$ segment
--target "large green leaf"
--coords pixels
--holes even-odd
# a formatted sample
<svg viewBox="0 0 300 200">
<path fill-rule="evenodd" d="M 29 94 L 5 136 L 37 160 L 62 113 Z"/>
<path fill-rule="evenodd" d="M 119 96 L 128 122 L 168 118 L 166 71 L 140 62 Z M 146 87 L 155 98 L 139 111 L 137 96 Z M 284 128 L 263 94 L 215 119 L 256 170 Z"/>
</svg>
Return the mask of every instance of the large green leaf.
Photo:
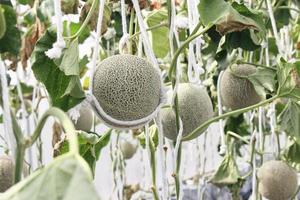
<svg viewBox="0 0 300 200">
<path fill-rule="evenodd" d="M 251 11 L 243 5 L 238 4 L 234 3 L 233 6 L 223 0 L 201 0 L 198 6 L 198 8 L 202 22 L 206 26 L 213 24 L 216 25 L 216 29 L 221 35 L 225 35 L 228 33 L 245 30 L 246 29 L 252 29 L 260 31 L 264 31 L 265 29 L 261 18 L 258 14 L 253 11 Z"/>
<path fill-rule="evenodd" d="M 79 52 L 78 43 L 78 39 L 75 39 L 68 42 L 67 47 L 62 58 L 61 64 L 59 65 L 59 69 L 65 73 L 65 75 L 69 76 L 70 75 L 79 75 Z"/>
<path fill-rule="evenodd" d="M 81 200 L 85 199 L 94 200 L 98 200 L 100 199 L 94 187 L 92 180 L 92 175 L 87 164 L 79 155 L 70 154 L 66 154 L 53 160 L 50 164 L 43 168 L 35 172 L 25 179 L 16 185 L 11 188 L 5 193 L 1 197 L 0 195 L 0 200 L 42 200 Z"/>
<path fill-rule="evenodd" d="M 164 26 L 164 27 L 157 28 L 153 30 L 150 32 L 150 36 L 152 43 L 152 45 L 155 55 L 160 58 L 163 58 L 168 54 L 169 50 L 169 36 L 168 27 Z M 168 18 L 167 11 L 163 9 L 155 11 L 148 16 L 147 17 L 146 21 L 149 27 L 155 26 L 160 24 L 163 22 L 167 21 Z"/>
<path fill-rule="evenodd" d="M 300 144 L 300 104 L 291 100 L 289 102 L 279 116 L 279 122 L 281 130 L 285 131 L 287 134 L 295 138 L 298 143 Z"/>
<path fill-rule="evenodd" d="M 16 25 L 17 21 L 16 18 L 16 14 L 14 8 L 8 5 L 2 5 L 3 10 L 4 8 L 4 13 L 6 24 L 6 31 L 4 35 L 0 40 L 0 53 L 6 53 L 6 52 L 10 53 L 14 55 L 18 55 L 21 45 L 21 35 Z M 2 3 L 2 2 L 0 3 L 1 5 Z"/>
<path fill-rule="evenodd" d="M 229 185 L 237 183 L 241 177 L 237 166 L 235 161 L 232 155 L 230 154 L 226 154 L 217 170 L 213 176 L 210 180 L 213 184 L 220 185 Z"/>
<path fill-rule="evenodd" d="M 56 41 L 56 33 L 49 29 L 45 33 L 38 41 L 32 54 L 32 69 L 37 80 L 44 84 L 50 96 L 52 105 L 60 108 L 66 111 L 76 105 L 82 101 L 84 97 L 84 93 L 81 86 L 80 82 L 79 75 L 67 75 L 79 73 L 79 64 L 77 67 L 78 69 L 72 69 L 73 66 L 64 65 L 59 67 L 61 63 L 58 61 L 55 62 L 46 56 L 44 52 L 51 48 L 52 48 L 52 44 Z M 79 55 L 75 55 L 67 53 L 63 57 L 68 57 L 70 60 L 72 56 L 76 58 Z M 66 72 L 69 72 L 66 75 L 60 68 Z M 64 52 L 69 52 L 68 49 Z"/>
<path fill-rule="evenodd" d="M 261 67 L 257 67 L 257 72 L 247 77 L 249 81 L 251 81 L 254 86 L 254 87 L 258 94 L 264 97 L 266 96 L 266 93 L 271 93 L 275 91 L 276 81 L 276 71 L 268 68 Z"/>
</svg>

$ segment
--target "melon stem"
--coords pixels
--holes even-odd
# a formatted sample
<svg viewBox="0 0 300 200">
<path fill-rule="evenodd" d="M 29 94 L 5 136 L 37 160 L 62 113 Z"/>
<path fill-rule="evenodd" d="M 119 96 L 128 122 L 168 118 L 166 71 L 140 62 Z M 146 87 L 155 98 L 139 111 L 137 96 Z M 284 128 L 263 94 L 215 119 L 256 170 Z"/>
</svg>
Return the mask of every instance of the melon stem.
<svg viewBox="0 0 300 200">
<path fill-rule="evenodd" d="M 260 102 L 254 105 L 244 108 L 232 111 L 216 117 L 212 118 L 204 123 L 198 127 L 192 132 L 186 136 L 181 139 L 184 141 L 186 141 L 191 139 L 197 133 L 202 131 L 208 127 L 211 124 L 218 121 L 219 120 L 224 119 L 231 116 L 240 114 L 252 110 L 261 106 L 263 106 L 272 102 L 276 99 L 279 98 L 279 95 L 275 95 L 275 96 Z"/>
</svg>

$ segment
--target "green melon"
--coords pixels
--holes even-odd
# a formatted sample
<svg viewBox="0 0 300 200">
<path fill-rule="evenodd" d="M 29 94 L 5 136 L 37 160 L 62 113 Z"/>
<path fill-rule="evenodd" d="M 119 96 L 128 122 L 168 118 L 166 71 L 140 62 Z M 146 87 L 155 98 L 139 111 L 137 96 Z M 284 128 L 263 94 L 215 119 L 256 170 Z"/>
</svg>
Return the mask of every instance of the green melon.
<svg viewBox="0 0 300 200">
<path fill-rule="evenodd" d="M 0 157 L 0 192 L 4 192 L 12 186 L 14 181 L 14 166 L 12 158 L 6 155 L 4 155 Z"/>
<path fill-rule="evenodd" d="M 81 130 L 87 132 L 91 130 L 93 123 L 93 115 L 92 110 L 86 107 L 81 107 L 79 111 L 80 115 L 80 116 L 75 123 L 74 119 L 73 122 L 76 130 Z"/>
<path fill-rule="evenodd" d="M 292 168 L 282 161 L 278 161 L 272 160 L 274 161 L 269 161 L 264 163 L 259 169 L 257 175 L 259 182 L 259 193 L 264 197 L 270 200 L 287 200 L 291 198 L 295 193 L 297 191 L 298 185 L 297 172 Z"/>
<path fill-rule="evenodd" d="M 243 64 L 241 65 L 233 65 L 225 70 L 221 79 L 220 92 L 223 105 L 233 110 L 247 107 L 255 104 L 261 101 L 261 97 L 257 93 L 253 85 L 250 81 L 245 78 L 237 77 L 240 76 L 248 76 L 256 72 L 256 68 L 251 65 Z"/>
<path fill-rule="evenodd" d="M 132 158 L 135 153 L 136 153 L 138 146 L 138 144 L 137 143 L 133 143 L 126 140 L 127 139 L 122 139 L 120 142 L 120 149 L 122 153 L 124 159 L 128 159 Z"/>
<path fill-rule="evenodd" d="M 183 124 L 183 136 L 186 136 L 203 123 L 212 117 L 213 117 L 213 108 L 211 100 L 205 88 L 201 88 L 201 87 L 194 84 L 188 83 L 179 84 L 178 90 L 179 114 Z M 171 108 L 163 108 L 161 112 L 164 136 L 172 140 L 176 140 L 177 136 L 176 125 L 175 121 L 176 119 L 174 110 Z M 200 135 L 203 132 L 198 132 L 192 139 L 193 139 Z M 170 99 L 172 95 L 169 95 Z"/>
<path fill-rule="evenodd" d="M 94 75 L 93 82 L 93 94 L 106 114 L 117 120 L 124 121 L 132 121 L 142 119 L 153 113 L 160 104 L 161 87 L 161 80 L 159 71 L 149 62 L 146 60 L 137 56 L 129 55 L 115 55 L 104 60 L 100 63 Z M 111 122 L 109 120 L 103 119 L 110 126 L 117 127 L 118 125 Z"/>
</svg>

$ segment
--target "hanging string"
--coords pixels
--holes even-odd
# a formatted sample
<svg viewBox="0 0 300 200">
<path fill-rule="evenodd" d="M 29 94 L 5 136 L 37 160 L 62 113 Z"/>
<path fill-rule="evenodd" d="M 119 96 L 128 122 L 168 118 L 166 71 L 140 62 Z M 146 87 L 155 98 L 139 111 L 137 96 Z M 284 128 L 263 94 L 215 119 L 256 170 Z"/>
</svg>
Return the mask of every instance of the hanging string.
<svg viewBox="0 0 300 200">
<path fill-rule="evenodd" d="M 156 59 L 155 55 L 151 46 L 150 43 L 148 35 L 146 29 L 143 19 L 142 14 L 140 9 L 138 0 L 132 0 L 133 5 L 136 12 L 137 19 L 141 33 L 142 37 L 142 39 L 144 46 L 145 52 L 147 56 L 155 67 L 158 69 L 159 69 L 159 65 Z"/>
<path fill-rule="evenodd" d="M 219 129 L 220 133 L 221 143 L 219 154 L 221 155 L 225 155 L 226 151 L 227 151 L 226 140 L 224 129 L 224 126 L 222 118 L 220 121 L 219 119 Z M 218 78 L 217 89 L 218 108 L 218 114 L 219 116 L 223 114 L 222 107 L 222 103 L 220 87 L 221 85 L 221 79 L 224 72 L 225 71 L 221 71 Z"/>
<path fill-rule="evenodd" d="M 121 0 L 121 13 L 122 25 L 122 29 L 123 35 L 120 40 L 119 43 L 119 52 L 122 53 L 123 53 L 123 49 L 126 44 L 128 48 L 130 44 L 129 45 L 130 36 L 127 31 L 127 27 L 126 12 L 126 7 L 125 0 Z"/>
<path fill-rule="evenodd" d="M 189 43 L 188 65 L 188 74 L 189 82 L 199 84 L 201 84 L 200 75 L 204 73 L 204 70 L 196 60 L 195 50 L 194 50 L 196 47 L 197 58 L 201 60 L 201 42 L 202 42 L 201 38 L 197 38 L 196 40 Z M 199 16 L 198 12 L 195 12 L 195 8 L 196 10 L 197 8 L 195 1 L 196 0 L 188 0 L 187 3 L 188 9 L 188 13 L 189 31 L 192 33 L 199 20 Z"/>
<path fill-rule="evenodd" d="M 92 68 L 90 76 L 90 80 L 93 80 L 93 77 L 96 70 L 98 57 L 99 53 L 99 43 L 101 38 L 102 26 L 103 16 L 104 10 L 105 0 L 100 0 L 99 11 L 97 25 L 96 30 L 95 45 L 93 49 L 92 64 Z M 89 90 L 89 92 L 92 92 L 93 86 L 93 81 L 90 81 Z"/>
<path fill-rule="evenodd" d="M 65 48 L 66 44 L 63 38 L 63 27 L 62 18 L 61 5 L 61 1 L 59 0 L 54 0 L 54 7 L 56 22 L 56 27 L 57 41 L 53 44 L 53 48 L 52 48 L 45 52 L 45 53 L 48 57 L 52 59 L 56 58 L 60 58 L 62 54 L 62 50 Z"/>
<path fill-rule="evenodd" d="M 272 27 L 273 32 L 276 42 L 277 48 L 278 46 L 278 50 L 280 54 L 280 55 L 284 55 L 284 50 L 281 45 L 280 39 L 278 33 L 277 27 L 276 25 L 276 21 L 273 13 L 271 1 L 270 0 L 266 0 L 266 4 Z"/>
<path fill-rule="evenodd" d="M 252 200 L 256 200 L 256 196 L 257 192 L 256 193 L 257 187 L 257 180 L 256 175 L 257 171 L 256 162 L 256 158 L 254 155 L 252 162 Z M 251 137 L 251 144 L 253 144 L 256 139 L 256 130 L 254 130 Z M 254 150 L 255 152 L 255 145 L 251 148 L 254 148 L 253 152 Z"/>
<path fill-rule="evenodd" d="M 181 119 L 179 117 L 179 130 L 178 135 L 176 140 L 176 144 L 174 150 L 174 169 L 176 170 L 178 166 L 177 165 L 177 159 L 180 149 L 181 143 L 183 132 L 183 124 Z M 183 196 L 183 194 L 182 187 L 180 187 L 179 195 L 178 199 L 181 200 Z M 179 183 L 179 185 L 182 185 L 181 175 L 180 174 L 180 170 L 178 173 L 178 178 L 177 176 Z M 180 164 L 179 162 L 178 164 Z"/>
<path fill-rule="evenodd" d="M 15 156 L 16 150 L 16 143 L 15 138 L 13 132 L 12 121 L 10 109 L 9 98 L 9 91 L 7 81 L 6 72 L 6 68 L 0 57 L 0 69 L 1 85 L 3 109 L 3 120 L 5 132 L 5 139 L 8 145 L 9 150 L 10 150 L 12 155 Z"/>
<path fill-rule="evenodd" d="M 168 200 L 168 182 L 166 174 L 166 164 L 165 160 L 166 160 L 165 154 L 163 149 L 164 141 L 163 134 L 163 130 L 161 118 L 161 114 L 159 111 L 156 118 L 155 117 L 155 122 L 157 126 L 158 132 L 158 148 L 159 160 L 162 176 L 162 199 L 164 200 Z"/>
</svg>

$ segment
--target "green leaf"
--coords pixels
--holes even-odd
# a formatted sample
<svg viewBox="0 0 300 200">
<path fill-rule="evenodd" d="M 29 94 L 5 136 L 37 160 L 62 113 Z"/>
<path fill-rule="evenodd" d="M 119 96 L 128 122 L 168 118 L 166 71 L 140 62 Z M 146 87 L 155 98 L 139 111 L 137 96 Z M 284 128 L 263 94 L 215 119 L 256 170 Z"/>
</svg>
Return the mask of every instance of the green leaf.
<svg viewBox="0 0 300 200">
<path fill-rule="evenodd" d="M 285 153 L 285 157 L 287 161 L 291 163 L 295 163 L 300 164 L 300 144 L 296 143 L 298 142 L 295 142 L 295 141 L 291 143 L 288 147 Z"/>
<path fill-rule="evenodd" d="M 248 76 L 247 79 L 252 82 L 253 85 L 255 89 L 258 94 L 264 97 L 266 96 L 266 93 L 271 93 L 275 91 L 276 81 L 276 71 L 274 70 L 262 67 L 257 67 L 257 69 L 256 73 L 253 74 Z"/>
<path fill-rule="evenodd" d="M 52 48 L 52 44 L 56 41 L 56 34 L 53 30 L 48 29 L 42 37 L 38 41 L 35 47 L 31 57 L 32 65 L 32 69 L 37 80 L 44 84 L 50 96 L 52 105 L 66 111 L 73 107 L 79 103 L 84 99 L 84 93 L 82 89 L 78 75 L 67 75 L 62 71 L 59 68 L 55 63 L 55 62 L 46 56 L 44 52 L 51 48 Z"/>
<path fill-rule="evenodd" d="M 83 131 L 77 131 L 78 135 L 79 144 L 80 154 L 85 160 L 89 165 L 94 174 L 96 163 L 99 159 L 102 148 L 103 148 L 109 143 L 112 130 L 111 128 L 110 130 L 106 132 L 103 136 L 100 137 L 95 134 L 91 133 L 87 133 Z M 69 150 L 69 145 L 67 140 L 64 140 L 58 150 L 60 156 L 61 155 L 67 153 Z"/>
<path fill-rule="evenodd" d="M 231 116 L 226 120 L 225 129 L 224 128 L 225 133 L 229 131 L 235 132 L 241 136 L 246 136 L 250 135 L 250 134 L 249 130 L 248 132 L 249 126 L 246 122 L 243 114 L 242 114 L 235 116 Z"/>
<path fill-rule="evenodd" d="M 150 141 L 153 145 L 154 143 L 154 147 L 155 149 L 158 145 L 158 131 L 156 125 L 153 125 L 149 127 L 149 131 Z M 147 148 L 146 147 L 145 132 L 142 132 L 139 136 L 140 143 L 143 148 Z"/>
<path fill-rule="evenodd" d="M 227 34 L 226 37 L 226 42 L 230 47 L 235 49 L 240 47 L 241 48 L 248 51 L 253 51 L 261 47 L 261 46 L 256 43 L 254 38 L 251 36 L 254 36 L 254 32 L 252 35 L 250 31 L 251 30 L 241 30 L 243 31 L 239 31 Z"/>
<path fill-rule="evenodd" d="M 202 23 L 206 26 L 212 24 L 216 25 L 216 29 L 221 35 L 225 35 L 228 33 L 245 30 L 246 29 L 252 29 L 260 31 L 264 31 L 265 30 L 260 16 L 252 11 L 251 11 L 242 5 L 236 4 L 235 3 L 233 8 L 229 3 L 222 0 L 201 0 L 198 6 L 198 9 L 201 17 Z"/>
<path fill-rule="evenodd" d="M 0 40 L 0 53 L 6 53 L 6 52 L 10 53 L 14 55 L 18 55 L 21 45 L 21 36 L 20 32 L 16 26 L 17 21 L 16 18 L 16 14 L 14 8 L 10 6 L 6 5 L 2 5 L 3 10 L 4 8 L 4 13 L 6 24 L 6 31 L 4 35 Z"/>
<path fill-rule="evenodd" d="M 28 177 L 11 188 L 0 197 L 1 200 L 23 200 L 27 199 L 34 200 L 63 200 L 80 200 L 84 199 L 95 200 L 100 200 L 100 199 L 94 187 L 91 172 L 88 167 L 86 163 L 80 156 L 72 154 L 66 154 L 53 160 L 50 164 L 43 168 L 35 172 Z"/>
<path fill-rule="evenodd" d="M 162 58 L 166 57 L 169 51 L 169 34 L 168 27 L 164 26 L 164 27 L 157 28 L 150 31 L 150 37 L 152 42 L 152 46 L 155 54 L 157 57 Z M 157 10 L 153 12 L 148 16 L 147 17 L 146 21 L 149 27 L 155 26 L 160 24 L 163 22 L 167 21 L 168 18 L 167 11 L 163 9 L 159 10 Z"/>
<path fill-rule="evenodd" d="M 64 52 L 61 63 L 59 66 L 59 69 L 65 73 L 65 75 L 69 76 L 70 75 L 79 75 L 79 52 L 78 43 L 78 39 L 75 39 L 68 42 L 67 47 Z"/>
<path fill-rule="evenodd" d="M 67 37 L 70 35 L 73 35 L 80 29 L 81 25 L 80 23 L 76 23 L 72 22 L 69 24 L 69 28 L 68 25 L 68 24 L 65 20 L 63 23 L 64 32 L 64 36 Z M 78 40 L 79 43 L 83 43 L 87 37 L 88 38 L 90 35 L 90 30 L 88 26 L 86 26 L 83 30 L 81 34 L 79 35 Z M 68 30 L 69 32 L 70 33 L 68 35 Z"/>
<path fill-rule="evenodd" d="M 278 64 L 278 69 L 277 74 L 279 86 L 279 90 L 278 92 L 279 96 L 292 98 L 299 101 L 300 99 L 300 77 L 299 79 L 300 62 L 294 63 L 296 64 L 290 63 L 288 63 L 282 59 L 281 59 L 279 63 Z"/>
<path fill-rule="evenodd" d="M 211 183 L 218 185 L 231 185 L 237 183 L 241 177 L 237 166 L 235 161 L 232 155 L 228 154 L 226 154 L 217 170 L 213 176 L 210 180 Z"/>
<path fill-rule="evenodd" d="M 300 104 L 291 100 L 289 102 L 281 113 L 280 112 L 279 119 L 280 129 L 286 132 L 289 136 L 294 137 L 299 144 L 300 144 Z"/>
</svg>

